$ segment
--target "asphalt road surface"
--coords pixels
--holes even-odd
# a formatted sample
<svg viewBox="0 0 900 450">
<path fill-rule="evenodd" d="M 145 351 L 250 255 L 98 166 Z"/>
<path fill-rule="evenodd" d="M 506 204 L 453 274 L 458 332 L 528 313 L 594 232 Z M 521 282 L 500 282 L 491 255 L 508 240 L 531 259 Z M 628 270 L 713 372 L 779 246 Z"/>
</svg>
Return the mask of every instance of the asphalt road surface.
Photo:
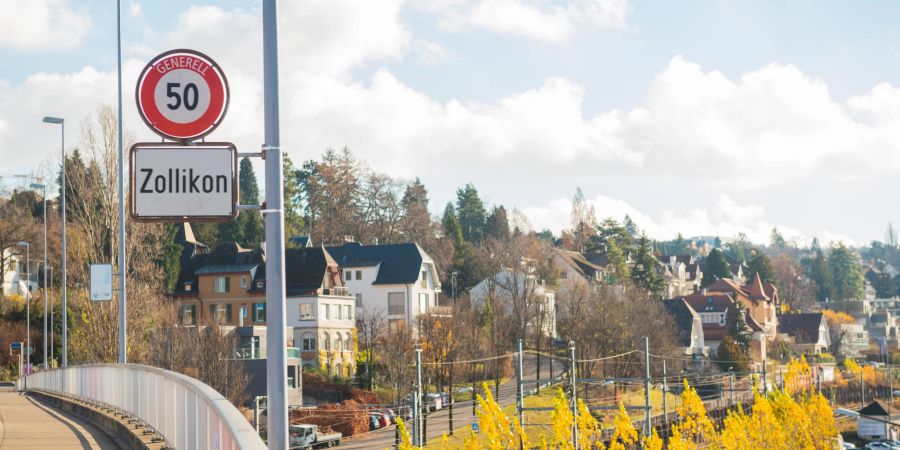
<svg viewBox="0 0 900 450">
<path fill-rule="evenodd" d="M 383 428 L 342 440 L 341 448 L 348 449 L 384 449 L 393 447 L 395 443 L 395 425 Z M 449 421 L 450 417 L 449 408 L 445 408 L 428 414 L 426 428 L 426 441 L 439 437 L 445 432 L 449 434 Z M 464 426 L 471 426 L 473 419 L 473 401 L 454 403 L 453 410 L 453 427 L 457 429 Z M 516 403 L 516 379 L 513 377 L 500 385 L 498 400 L 501 407 Z M 523 369 L 526 391 L 535 388 L 536 368 L 536 357 L 528 354 L 523 362 Z M 541 378 L 549 378 L 549 367 L 548 360 L 542 357 L 541 366 Z M 556 378 L 564 369 L 564 364 L 556 360 L 553 364 L 553 373 Z M 489 381 L 489 386 L 493 389 L 493 383 Z"/>
</svg>

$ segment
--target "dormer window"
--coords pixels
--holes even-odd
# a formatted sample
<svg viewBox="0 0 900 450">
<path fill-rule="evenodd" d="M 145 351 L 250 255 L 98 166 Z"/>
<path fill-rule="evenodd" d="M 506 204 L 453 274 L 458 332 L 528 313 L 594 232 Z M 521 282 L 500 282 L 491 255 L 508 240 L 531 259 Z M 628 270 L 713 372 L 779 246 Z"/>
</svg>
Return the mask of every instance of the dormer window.
<svg viewBox="0 0 900 450">
<path fill-rule="evenodd" d="M 184 291 L 189 292 L 193 291 L 192 290 L 192 283 L 188 282 L 184 283 Z"/>
</svg>

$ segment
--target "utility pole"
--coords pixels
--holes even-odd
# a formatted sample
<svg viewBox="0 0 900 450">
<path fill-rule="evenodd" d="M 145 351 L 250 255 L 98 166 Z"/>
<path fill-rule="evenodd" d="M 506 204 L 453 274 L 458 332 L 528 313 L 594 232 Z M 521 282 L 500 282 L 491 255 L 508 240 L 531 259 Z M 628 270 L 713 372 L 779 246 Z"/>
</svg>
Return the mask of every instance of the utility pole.
<svg viewBox="0 0 900 450">
<path fill-rule="evenodd" d="M 53 124 L 59 124 L 61 127 L 61 181 L 60 185 L 61 191 L 61 239 L 61 260 L 62 309 L 61 316 L 62 325 L 61 362 L 61 367 L 67 367 L 67 330 L 68 326 L 67 317 L 67 243 L 66 225 L 67 223 L 66 214 L 66 163 L 64 139 L 65 121 L 63 118 L 49 116 L 45 116 L 42 122 Z"/>
<path fill-rule="evenodd" d="M 733 371 L 731 371 L 730 374 L 730 399 L 731 407 L 733 407 L 735 403 L 734 394 L 735 389 L 734 388 L 735 379 L 735 375 Z"/>
<path fill-rule="evenodd" d="M 767 385 L 767 359 L 764 358 L 763 365 L 763 369 L 762 373 L 763 377 L 763 390 L 764 396 L 767 396 L 768 392 Z"/>
<path fill-rule="evenodd" d="M 286 381 L 287 375 L 286 350 L 285 282 L 285 255 L 283 200 L 283 165 L 280 138 L 277 13 L 277 0 L 264 0 L 262 6 L 263 25 L 264 105 L 265 141 L 262 149 L 265 160 L 265 198 L 264 209 L 266 249 L 267 348 L 268 440 L 268 447 L 273 450 L 281 450 L 289 448 Z"/>
<path fill-rule="evenodd" d="M 421 367 L 421 349 L 417 348 L 415 351 L 415 361 L 416 369 L 415 388 L 413 404 L 413 445 L 420 447 L 422 446 L 421 427 L 421 408 L 422 402 Z"/>
<path fill-rule="evenodd" d="M 122 113 L 122 76 L 121 53 L 121 0 L 117 0 L 117 64 L 118 72 L 117 77 L 118 99 L 118 170 L 119 232 L 118 266 L 119 274 L 119 363 L 123 364 L 127 363 L 127 308 L 126 281 L 127 277 L 126 258 L 126 229 L 125 204 L 126 200 L 125 189 L 125 165 L 123 144 Z"/>
<path fill-rule="evenodd" d="M 453 397 L 453 368 L 455 364 L 452 362 L 453 356 L 453 347 L 451 347 L 449 355 L 449 359 L 451 359 L 448 369 L 449 375 L 449 435 L 452 436 L 454 428 L 453 423 L 453 408 L 455 401 Z M 451 346 L 454 344 L 451 341 Z"/>
<path fill-rule="evenodd" d="M 644 380 L 645 402 L 645 409 L 644 432 L 642 438 L 642 442 L 648 437 L 650 436 L 651 426 L 650 422 L 651 418 L 651 413 L 650 409 L 651 405 L 650 400 L 650 367 L 649 338 L 645 336 L 644 339 L 644 362 L 645 376 Z"/>
<path fill-rule="evenodd" d="M 667 374 L 666 361 L 664 358 L 662 362 L 663 386 L 663 392 L 662 403 L 664 415 L 664 423 L 668 425 L 668 418 L 667 397 L 668 391 L 667 378 Z"/>
<path fill-rule="evenodd" d="M 571 397 L 571 408 L 574 419 L 572 429 L 572 441 L 576 450 L 580 448 L 578 440 L 577 420 L 578 414 L 577 404 L 576 371 L 575 349 L 575 345 L 574 341 L 570 341 L 569 344 L 570 373 Z"/>
<path fill-rule="evenodd" d="M 522 339 L 518 339 L 517 370 L 516 369 L 517 383 L 517 413 L 520 426 L 524 429 L 524 395 L 523 372 L 523 344 Z M 520 437 L 519 446 L 520 450 L 524 450 L 524 442 Z"/>
</svg>

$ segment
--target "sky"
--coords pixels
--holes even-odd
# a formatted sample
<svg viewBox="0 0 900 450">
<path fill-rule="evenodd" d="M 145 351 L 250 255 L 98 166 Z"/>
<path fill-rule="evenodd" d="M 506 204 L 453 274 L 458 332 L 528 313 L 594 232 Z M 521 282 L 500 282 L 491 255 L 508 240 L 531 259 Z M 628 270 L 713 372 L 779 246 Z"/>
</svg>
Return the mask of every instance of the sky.
<svg viewBox="0 0 900 450">
<path fill-rule="evenodd" d="M 676 234 L 733 236 L 741 232 L 762 243 L 776 225 L 788 239 L 850 242 L 859 245 L 882 238 L 888 222 L 900 223 L 900 36 L 897 31 L 900 2 L 684 0 L 282 0 L 279 11 L 280 88 L 282 145 L 295 163 L 317 158 L 328 148 L 348 147 L 373 169 L 408 181 L 418 176 L 429 190 L 431 210 L 437 215 L 459 187 L 473 182 L 487 202 L 521 210 L 535 230 L 567 228 L 572 197 L 579 186 L 600 217 L 630 217 L 654 239 L 672 239 Z M 0 0 L 0 175 L 30 172 L 59 163 L 59 128 L 40 122 L 44 115 L 65 117 L 68 150 L 82 142 L 82 126 L 102 104 L 116 105 L 116 10 L 114 1 Z M 241 152 L 260 148 L 263 136 L 261 4 L 257 1 L 122 1 L 123 117 L 126 129 L 139 141 L 159 141 L 139 118 L 133 98 L 137 75 L 151 57 L 172 48 L 191 48 L 207 54 L 221 65 L 232 91 L 227 117 L 209 139 L 235 142 Z"/>
</svg>

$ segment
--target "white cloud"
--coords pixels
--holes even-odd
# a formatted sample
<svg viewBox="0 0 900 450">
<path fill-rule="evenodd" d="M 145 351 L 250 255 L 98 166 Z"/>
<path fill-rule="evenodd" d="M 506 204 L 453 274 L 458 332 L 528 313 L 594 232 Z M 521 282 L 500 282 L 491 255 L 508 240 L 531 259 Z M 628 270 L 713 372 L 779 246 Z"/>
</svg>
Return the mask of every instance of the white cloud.
<svg viewBox="0 0 900 450">
<path fill-rule="evenodd" d="M 92 26 L 92 20 L 88 13 L 71 7 L 68 0 L 29 0 L 25 1 L 9 0 L 0 0 L 0 47 L 24 51 L 44 50 L 61 51 L 78 47 Z"/>
<path fill-rule="evenodd" d="M 134 0 L 130 2 L 129 9 L 129 14 L 133 17 L 138 17 L 141 15 L 142 11 L 142 5 L 136 0 Z"/>
<path fill-rule="evenodd" d="M 681 211 L 666 209 L 655 215 L 646 214 L 625 201 L 601 195 L 588 199 L 588 203 L 595 208 L 599 220 L 610 217 L 621 222 L 626 215 L 630 216 L 640 228 L 652 238 L 662 240 L 672 240 L 679 233 L 685 236 L 700 236 L 717 235 L 724 238 L 736 236 L 740 233 L 744 233 L 755 243 L 768 243 L 771 231 L 776 225 L 768 220 L 764 207 L 757 205 L 740 205 L 729 196 L 721 194 L 715 204 Z M 551 201 L 544 205 L 535 205 L 521 209 L 536 229 L 549 229 L 558 234 L 563 230 L 570 227 L 569 216 L 571 209 L 571 200 L 560 198 Z M 788 239 L 796 239 L 802 244 L 807 243 L 808 235 L 794 228 L 777 224 L 779 231 Z M 838 236 L 824 231 L 821 234 L 826 237 L 825 243 Z M 847 236 L 840 236 L 847 243 Z"/>
<path fill-rule="evenodd" d="M 569 39 L 581 24 L 623 28 L 625 25 L 629 8 L 628 0 L 570 0 L 557 4 L 552 4 L 522 0 L 475 0 L 473 1 L 441 1 L 428 4 L 426 8 L 439 12 L 441 16 L 439 23 L 445 28 L 453 30 L 469 26 L 481 28 L 497 34 L 506 34 L 551 43 L 560 43 Z"/>
</svg>

